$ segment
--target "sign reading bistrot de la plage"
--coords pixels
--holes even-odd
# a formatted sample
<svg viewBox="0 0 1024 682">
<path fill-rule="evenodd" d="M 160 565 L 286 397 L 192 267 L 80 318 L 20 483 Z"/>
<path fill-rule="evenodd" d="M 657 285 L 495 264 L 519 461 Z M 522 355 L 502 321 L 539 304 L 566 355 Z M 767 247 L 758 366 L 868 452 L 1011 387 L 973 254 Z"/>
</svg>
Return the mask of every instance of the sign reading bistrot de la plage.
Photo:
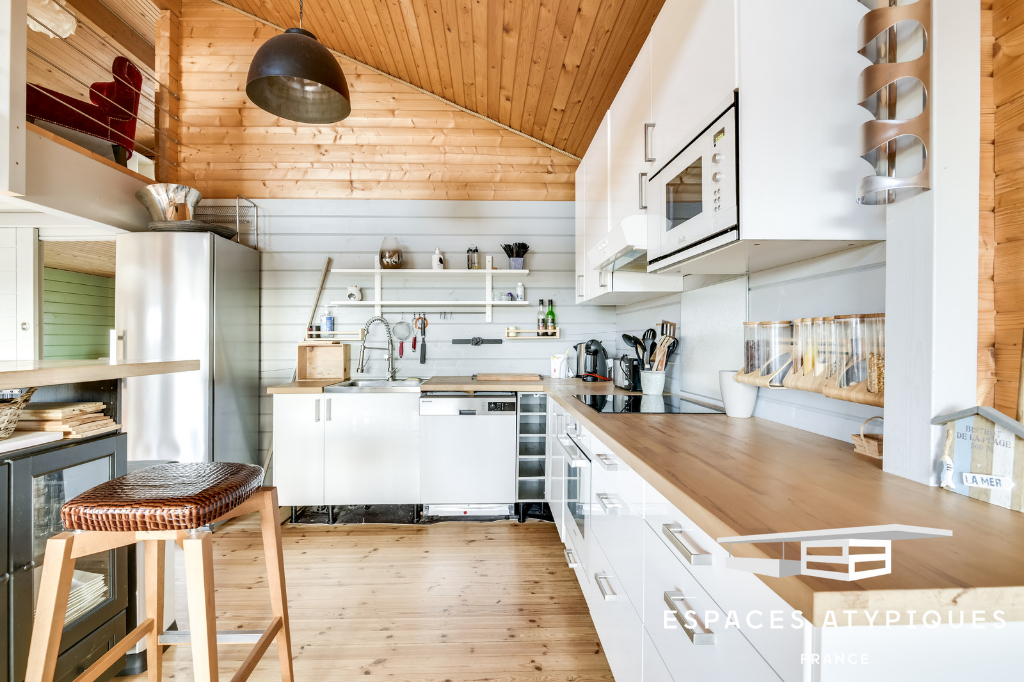
<svg viewBox="0 0 1024 682">
<path fill-rule="evenodd" d="M 991 408 L 981 406 L 937 417 L 931 423 L 947 425 L 943 466 L 942 486 L 946 489 L 1003 507 L 1024 512 L 1024 425 Z"/>
</svg>

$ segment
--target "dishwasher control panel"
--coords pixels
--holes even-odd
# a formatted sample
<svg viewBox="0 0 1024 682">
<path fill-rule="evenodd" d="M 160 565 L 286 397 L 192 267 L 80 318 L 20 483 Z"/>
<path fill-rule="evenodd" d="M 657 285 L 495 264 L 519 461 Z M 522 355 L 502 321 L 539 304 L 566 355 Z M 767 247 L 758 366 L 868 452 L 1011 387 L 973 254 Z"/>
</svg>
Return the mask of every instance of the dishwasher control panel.
<svg viewBox="0 0 1024 682">
<path fill-rule="evenodd" d="M 511 401 L 489 401 L 487 404 L 487 412 L 516 412 L 516 404 L 514 400 Z"/>
<path fill-rule="evenodd" d="M 475 395 L 464 393 L 430 393 L 421 395 L 420 402 L 420 416 L 486 416 L 515 418 L 517 411 L 516 399 L 514 394 L 506 395 Z"/>
</svg>

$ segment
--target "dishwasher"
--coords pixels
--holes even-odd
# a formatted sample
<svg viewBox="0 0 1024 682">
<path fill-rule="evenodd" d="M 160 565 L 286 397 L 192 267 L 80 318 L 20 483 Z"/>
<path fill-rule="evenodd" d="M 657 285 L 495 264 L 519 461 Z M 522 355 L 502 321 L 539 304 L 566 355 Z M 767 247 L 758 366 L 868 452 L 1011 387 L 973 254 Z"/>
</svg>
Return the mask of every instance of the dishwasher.
<svg viewBox="0 0 1024 682">
<path fill-rule="evenodd" d="M 438 392 L 424 394 L 420 399 L 420 499 L 425 516 L 513 516 L 516 497 L 516 418 L 517 414 L 516 395 L 511 392 L 479 392 L 474 394 Z"/>
</svg>

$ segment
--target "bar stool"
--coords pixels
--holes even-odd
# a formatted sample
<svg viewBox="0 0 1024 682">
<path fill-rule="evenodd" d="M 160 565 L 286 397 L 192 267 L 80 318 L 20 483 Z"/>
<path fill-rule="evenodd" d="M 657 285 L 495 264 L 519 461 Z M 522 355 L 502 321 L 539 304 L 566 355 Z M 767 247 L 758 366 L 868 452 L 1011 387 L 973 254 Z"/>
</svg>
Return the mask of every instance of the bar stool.
<svg viewBox="0 0 1024 682">
<path fill-rule="evenodd" d="M 259 466 L 235 463 L 192 463 L 163 465 L 142 469 L 99 485 L 65 504 L 60 512 L 67 531 L 47 540 L 25 682 L 52 682 L 76 559 L 142 541 L 145 545 L 145 620 L 78 677 L 74 682 L 92 682 L 146 636 L 149 682 L 160 682 L 162 644 L 191 644 L 195 681 L 218 682 L 217 640 L 256 642 L 231 682 L 246 680 L 272 642 L 276 639 L 283 682 L 293 682 L 290 635 L 276 487 L 261 487 L 264 472 Z M 267 630 L 240 637 L 237 631 L 216 632 L 213 571 L 212 533 L 203 526 L 259 511 L 273 618 Z M 184 551 L 188 610 L 191 627 L 190 639 L 179 632 L 162 640 L 165 546 L 166 540 L 174 540 Z"/>
</svg>

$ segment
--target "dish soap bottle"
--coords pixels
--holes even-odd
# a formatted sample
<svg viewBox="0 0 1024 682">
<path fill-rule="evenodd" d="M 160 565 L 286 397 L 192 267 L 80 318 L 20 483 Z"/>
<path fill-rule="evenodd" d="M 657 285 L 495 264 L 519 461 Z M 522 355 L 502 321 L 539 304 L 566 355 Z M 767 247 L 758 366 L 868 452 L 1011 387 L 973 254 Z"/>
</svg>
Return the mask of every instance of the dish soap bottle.
<svg viewBox="0 0 1024 682">
<path fill-rule="evenodd" d="M 516 288 L 516 301 L 525 301 L 526 299 L 525 294 L 525 290 L 523 284 L 519 281 Z"/>
<path fill-rule="evenodd" d="M 327 308 L 326 313 L 322 316 L 321 321 L 321 331 L 330 332 L 334 332 L 334 321 L 335 319 L 332 313 L 330 308 Z"/>
<path fill-rule="evenodd" d="M 439 247 L 436 247 L 434 253 L 432 257 L 432 268 L 435 270 L 444 270 L 444 258 L 440 251 L 439 252 Z"/>
</svg>

